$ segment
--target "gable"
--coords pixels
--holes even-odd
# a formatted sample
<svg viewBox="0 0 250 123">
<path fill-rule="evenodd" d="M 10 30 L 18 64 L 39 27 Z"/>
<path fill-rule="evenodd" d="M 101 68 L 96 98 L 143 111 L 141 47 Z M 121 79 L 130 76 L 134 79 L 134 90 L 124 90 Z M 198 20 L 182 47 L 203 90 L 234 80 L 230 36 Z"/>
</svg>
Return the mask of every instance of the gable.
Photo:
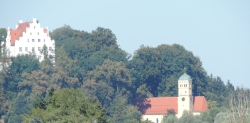
<svg viewBox="0 0 250 123">
<path fill-rule="evenodd" d="M 198 112 L 207 111 L 208 109 L 207 101 L 206 100 L 204 96 L 195 96 L 194 99 L 194 108 L 193 112 Z"/>
<path fill-rule="evenodd" d="M 11 46 L 14 46 L 15 45 L 15 41 L 20 39 L 18 38 L 21 37 L 22 37 L 23 32 L 26 32 L 26 28 L 28 28 L 29 27 L 31 22 L 27 22 L 23 23 L 19 23 L 17 29 L 15 30 L 10 30 L 10 32 L 11 40 L 10 38 L 11 43 L 10 41 Z"/>
</svg>

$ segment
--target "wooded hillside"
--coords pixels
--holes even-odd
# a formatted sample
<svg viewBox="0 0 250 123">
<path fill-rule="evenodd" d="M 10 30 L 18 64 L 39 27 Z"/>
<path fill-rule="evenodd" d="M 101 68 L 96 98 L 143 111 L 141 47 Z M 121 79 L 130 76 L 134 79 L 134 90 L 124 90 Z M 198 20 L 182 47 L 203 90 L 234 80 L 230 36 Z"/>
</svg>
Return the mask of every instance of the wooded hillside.
<svg viewBox="0 0 250 123">
<path fill-rule="evenodd" d="M 210 111 L 203 114 L 200 120 L 205 122 L 215 122 L 214 119 L 219 112 L 227 112 L 225 107 L 229 106 L 230 94 L 235 92 L 235 88 L 229 81 L 223 82 L 219 76 L 208 75 L 202 65 L 202 60 L 179 44 L 162 44 L 156 47 L 142 46 L 137 50 L 132 55 L 121 49 L 117 43 L 117 39 L 110 29 L 99 27 L 91 32 L 82 31 L 73 29 L 70 26 L 66 25 L 56 29 L 49 34 L 55 41 L 56 50 L 55 55 L 56 63 L 50 63 L 51 56 L 47 56 L 47 48 L 43 47 L 44 59 L 40 64 L 33 54 L 19 56 L 11 59 L 12 61 L 8 68 L 6 65 L 0 73 L 0 116 L 8 123 L 30 122 L 35 123 L 39 121 L 48 122 L 56 121 L 63 122 L 87 122 L 91 123 L 95 121 L 99 123 L 132 123 L 141 122 L 141 113 L 132 105 L 131 100 L 135 98 L 141 98 L 163 96 L 177 96 L 177 83 L 178 79 L 183 73 L 185 67 L 187 73 L 193 78 L 193 96 L 205 96 L 209 104 Z M 0 56 L 4 59 L 7 55 Z M 184 117 L 190 117 L 188 113 Z"/>
</svg>

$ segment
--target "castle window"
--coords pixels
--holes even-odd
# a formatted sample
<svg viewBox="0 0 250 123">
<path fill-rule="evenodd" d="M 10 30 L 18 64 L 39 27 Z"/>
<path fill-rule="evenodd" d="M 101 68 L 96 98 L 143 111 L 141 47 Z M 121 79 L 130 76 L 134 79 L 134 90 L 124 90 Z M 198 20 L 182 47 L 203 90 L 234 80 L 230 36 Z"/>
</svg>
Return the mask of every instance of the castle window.
<svg viewBox="0 0 250 123">
<path fill-rule="evenodd" d="M 38 51 L 41 51 L 41 47 L 38 47 Z"/>
<path fill-rule="evenodd" d="M 44 41 L 45 43 L 45 38 Z"/>
<path fill-rule="evenodd" d="M 38 39 L 38 42 L 40 42 L 40 39 Z"/>
<path fill-rule="evenodd" d="M 22 52 L 22 47 L 19 47 L 19 52 Z"/>
<path fill-rule="evenodd" d="M 35 25 L 34 28 L 35 30 Z"/>
<path fill-rule="evenodd" d="M 32 33 L 29 34 L 32 35 Z"/>
<path fill-rule="evenodd" d="M 35 51 L 35 49 L 36 48 L 32 47 L 32 51 Z"/>
<path fill-rule="evenodd" d="M 39 36 L 39 31 L 38 34 Z"/>
<path fill-rule="evenodd" d="M 156 118 L 156 123 L 158 123 L 158 118 Z"/>
<path fill-rule="evenodd" d="M 27 39 L 27 42 L 29 42 L 29 39 Z"/>
<path fill-rule="evenodd" d="M 49 51 L 52 51 L 52 47 L 49 47 Z"/>
<path fill-rule="evenodd" d="M 36 40 L 32 39 L 32 43 L 33 42 Z"/>
<path fill-rule="evenodd" d="M 28 51 L 28 47 L 25 47 L 25 51 Z"/>
</svg>

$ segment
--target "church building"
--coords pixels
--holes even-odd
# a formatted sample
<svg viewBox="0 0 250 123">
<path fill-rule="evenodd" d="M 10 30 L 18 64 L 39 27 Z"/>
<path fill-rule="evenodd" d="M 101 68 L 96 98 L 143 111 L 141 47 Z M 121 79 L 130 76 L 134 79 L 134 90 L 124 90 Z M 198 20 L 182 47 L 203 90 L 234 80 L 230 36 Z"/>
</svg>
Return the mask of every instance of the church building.
<svg viewBox="0 0 250 123">
<path fill-rule="evenodd" d="M 207 102 L 204 96 L 193 96 L 192 93 L 192 78 L 187 74 L 185 73 L 179 78 L 178 83 L 178 97 L 156 97 L 141 99 L 136 99 L 135 104 L 138 109 L 142 114 L 142 119 L 145 120 L 149 120 L 155 123 L 161 123 L 162 119 L 166 115 L 168 110 L 174 110 L 176 114 L 177 117 L 180 118 L 185 110 L 188 111 L 193 112 L 194 115 L 198 115 L 202 112 L 208 110 Z"/>
</svg>

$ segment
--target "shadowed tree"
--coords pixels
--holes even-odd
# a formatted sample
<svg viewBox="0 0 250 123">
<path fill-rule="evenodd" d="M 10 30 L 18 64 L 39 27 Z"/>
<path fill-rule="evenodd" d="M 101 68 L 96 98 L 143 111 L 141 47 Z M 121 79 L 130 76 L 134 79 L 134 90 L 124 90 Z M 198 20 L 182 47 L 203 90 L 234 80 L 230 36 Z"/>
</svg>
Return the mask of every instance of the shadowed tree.
<svg viewBox="0 0 250 123">
<path fill-rule="evenodd" d="M 29 115 L 24 116 L 23 119 L 24 123 L 28 123 L 33 117 L 39 117 L 42 121 L 47 122 L 83 122 L 90 123 L 94 121 L 98 122 L 99 123 L 106 123 L 106 118 L 105 113 L 98 100 L 94 100 L 91 102 L 88 101 L 83 92 L 78 89 L 77 90 L 73 89 L 62 89 L 62 90 L 54 92 L 54 93 L 51 99 L 47 105 L 45 110 L 43 109 L 37 108 L 33 108 L 31 114 Z"/>
</svg>

